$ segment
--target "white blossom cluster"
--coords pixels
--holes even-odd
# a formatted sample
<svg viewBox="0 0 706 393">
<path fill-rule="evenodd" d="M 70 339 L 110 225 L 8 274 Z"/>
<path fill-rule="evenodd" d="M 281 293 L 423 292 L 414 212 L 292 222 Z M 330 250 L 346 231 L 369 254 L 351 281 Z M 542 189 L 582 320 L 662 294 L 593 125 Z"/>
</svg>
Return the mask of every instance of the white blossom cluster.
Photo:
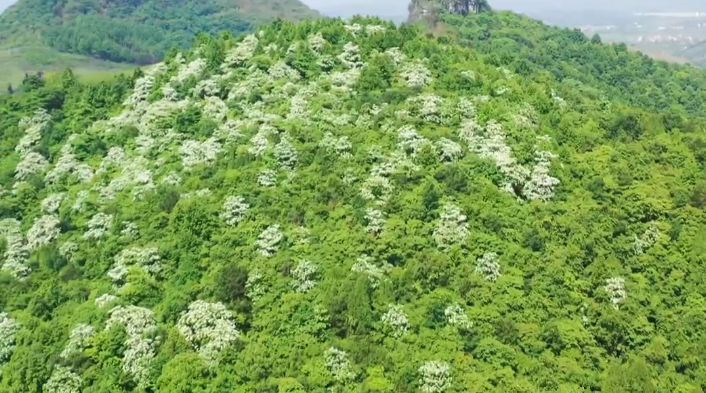
<svg viewBox="0 0 706 393">
<path fill-rule="evenodd" d="M 23 181 L 33 175 L 43 172 L 49 165 L 48 161 L 40 154 L 34 151 L 30 151 L 22 157 L 21 161 L 17 164 L 15 172 L 15 179 L 18 181 Z"/>
<path fill-rule="evenodd" d="M 157 247 L 131 247 L 121 251 L 114 259 L 116 265 L 106 274 L 117 284 L 124 283 L 126 277 L 130 266 L 136 266 L 154 276 L 161 271 L 161 259 Z"/>
<path fill-rule="evenodd" d="M 351 151 L 352 145 L 348 137 L 344 136 L 337 138 L 330 132 L 326 132 L 324 136 L 320 142 L 319 141 L 319 146 L 343 158 L 348 158 L 352 157 Z"/>
<path fill-rule="evenodd" d="M 94 299 L 94 303 L 97 307 L 102 308 L 119 299 L 115 296 L 110 294 L 104 294 Z"/>
<path fill-rule="evenodd" d="M 24 242 L 24 238 L 21 231 L 21 226 L 20 222 L 14 219 L 2 219 L 0 222 L 0 237 L 4 237 L 6 242 L 6 246 L 2 268 L 2 270 L 8 272 L 14 277 L 18 279 L 24 279 L 30 274 L 31 270 L 26 264 L 29 254 Z"/>
<path fill-rule="evenodd" d="M 62 202 L 65 198 L 66 194 L 62 192 L 63 193 L 53 193 L 49 195 L 41 201 L 41 208 L 44 213 L 52 215 L 57 213 Z"/>
<path fill-rule="evenodd" d="M 245 287 L 246 289 L 246 294 L 250 299 L 254 301 L 260 298 L 264 293 L 264 288 L 262 284 L 263 276 L 262 272 L 258 269 L 254 269 L 250 272 L 249 272 Z"/>
<path fill-rule="evenodd" d="M 139 229 L 136 223 L 127 221 L 123 221 L 122 223 L 123 229 L 121 229 L 120 235 L 124 237 L 133 238 L 139 236 Z"/>
<path fill-rule="evenodd" d="M 402 151 L 409 152 L 413 156 L 417 155 L 422 149 L 426 145 L 430 144 L 429 140 L 418 134 L 418 133 L 414 127 L 410 125 L 405 125 L 399 129 L 397 133 L 398 142 L 398 146 Z"/>
<path fill-rule="evenodd" d="M 539 116 L 535 108 L 531 104 L 527 103 L 523 103 L 522 105 L 518 107 L 513 115 L 513 119 L 516 126 L 521 129 L 534 129 L 538 128 L 539 124 Z"/>
<path fill-rule="evenodd" d="M 55 240 L 60 235 L 60 222 L 57 216 L 53 215 L 46 215 L 37 219 L 27 233 L 26 244 L 27 251 L 30 252 L 38 248 L 48 244 Z"/>
<path fill-rule="evenodd" d="M 397 66 L 399 66 L 404 63 L 407 59 L 407 56 L 403 53 L 402 53 L 400 49 L 395 47 L 396 48 L 391 48 L 385 51 L 385 54 L 389 56 Z"/>
<path fill-rule="evenodd" d="M 308 37 L 308 41 L 309 47 L 312 51 L 320 55 L 322 51 L 327 43 L 327 42 L 324 38 L 320 32 L 316 33 L 317 34 L 312 34 Z"/>
<path fill-rule="evenodd" d="M 288 65 L 283 61 L 279 61 L 268 69 L 268 75 L 273 79 L 286 79 L 292 82 L 300 81 L 301 76 L 297 70 L 293 68 Z"/>
<path fill-rule="evenodd" d="M 441 124 L 442 120 L 440 110 L 444 100 L 440 97 L 433 94 L 424 94 L 411 99 L 411 103 L 420 118 L 427 122 Z"/>
<path fill-rule="evenodd" d="M 220 88 L 218 85 L 216 80 L 212 79 L 204 79 L 200 80 L 192 90 L 192 95 L 199 97 L 211 97 L 216 95 L 220 92 Z"/>
<path fill-rule="evenodd" d="M 226 144 L 234 142 L 242 136 L 241 129 L 244 123 L 244 122 L 240 120 L 228 119 L 215 131 L 214 136 L 220 141 Z"/>
<path fill-rule="evenodd" d="M 16 344 L 15 338 L 17 333 L 20 329 L 20 324 L 14 319 L 10 317 L 8 313 L 4 312 L 0 312 L 0 366 L 9 360 L 15 348 Z"/>
<path fill-rule="evenodd" d="M 71 144 L 68 141 L 61 149 L 59 158 L 55 165 L 45 176 L 45 181 L 51 184 L 56 184 L 64 175 L 73 175 L 82 183 L 87 183 L 93 178 L 94 174 L 93 170 L 88 164 L 78 161 L 76 157 L 73 153 Z"/>
<path fill-rule="evenodd" d="M 279 164 L 284 170 L 293 170 L 297 162 L 297 152 L 287 135 L 283 134 L 280 139 L 279 143 L 276 144 L 274 148 L 273 153 Z"/>
<path fill-rule="evenodd" d="M 270 145 L 269 139 L 268 138 L 269 136 L 277 133 L 277 130 L 273 127 L 267 124 L 260 127 L 255 135 L 250 139 L 251 147 L 248 148 L 248 153 L 257 156 L 262 156 Z"/>
<path fill-rule="evenodd" d="M 445 391 L 450 388 L 452 383 L 451 368 L 448 363 L 441 361 L 427 361 L 420 367 L 418 371 L 420 375 L 420 391 L 423 393 L 440 393 Z"/>
<path fill-rule="evenodd" d="M 19 141 L 14 150 L 22 157 L 26 156 L 39 142 L 41 140 L 42 134 L 51 123 L 51 117 L 45 109 L 41 108 L 34 112 L 33 116 L 21 119 L 18 125 L 20 129 L 24 131 L 24 135 Z"/>
<path fill-rule="evenodd" d="M 176 85 L 179 85 L 183 83 L 187 80 L 193 77 L 197 77 L 202 74 L 205 69 L 207 65 L 205 61 L 201 58 L 197 58 L 187 64 L 184 60 L 182 56 L 178 60 L 181 64 L 177 72 L 170 80 L 169 84 L 173 87 Z"/>
<path fill-rule="evenodd" d="M 155 80 L 156 72 L 147 72 L 141 77 L 136 80 L 131 94 L 123 103 L 123 105 L 129 108 L 135 108 L 146 101 L 154 85 Z"/>
<path fill-rule="evenodd" d="M 389 305 L 386 313 L 382 315 L 381 322 L 391 330 L 393 337 L 398 338 L 406 334 L 409 328 L 409 322 L 405 313 L 401 305 Z"/>
<path fill-rule="evenodd" d="M 258 237 L 256 244 L 258 248 L 258 252 L 262 255 L 266 257 L 270 257 L 274 255 L 278 248 L 279 243 L 284 239 L 284 236 L 280 229 L 280 225 L 271 225 L 264 230 Z"/>
<path fill-rule="evenodd" d="M 489 252 L 484 254 L 478 259 L 475 271 L 480 275 L 484 277 L 487 281 L 495 281 L 501 276 L 500 269 L 499 259 L 497 253 Z"/>
<path fill-rule="evenodd" d="M 555 192 L 555 188 L 560 184 L 560 180 L 554 177 L 549 174 L 549 168 L 551 164 L 550 159 L 555 158 L 555 155 L 547 151 L 536 151 L 535 156 L 536 164 L 533 168 L 529 179 L 524 185 L 522 192 L 525 197 L 529 200 L 538 200 L 546 202 L 553 198 Z"/>
<path fill-rule="evenodd" d="M 317 266 L 308 260 L 299 260 L 297 265 L 292 269 L 291 274 L 293 279 L 291 284 L 295 291 L 302 293 L 305 293 L 311 290 L 316 284 L 316 277 L 318 270 Z"/>
<path fill-rule="evenodd" d="M 333 377 L 335 381 L 342 383 L 354 379 L 356 375 L 351 369 L 351 368 L 347 353 L 334 347 L 329 347 L 324 354 L 324 361 L 327 368 Z"/>
<path fill-rule="evenodd" d="M 277 172 L 271 169 L 264 169 L 259 173 L 258 178 L 258 185 L 265 187 L 275 187 L 277 182 Z"/>
<path fill-rule="evenodd" d="M 222 68 L 227 68 L 235 66 L 241 66 L 245 65 L 245 62 L 251 58 L 256 50 L 259 43 L 258 38 L 254 35 L 248 35 L 240 42 L 227 54 Z"/>
<path fill-rule="evenodd" d="M 245 215 L 250 207 L 243 197 L 239 196 L 229 196 L 225 201 L 222 207 L 221 218 L 225 221 L 227 225 L 234 226 L 244 219 Z"/>
<path fill-rule="evenodd" d="M 348 68 L 353 69 L 358 69 L 362 68 L 363 64 L 360 56 L 359 47 L 353 43 L 350 42 L 343 46 L 343 51 L 338 57 L 339 61 L 343 64 Z"/>
<path fill-rule="evenodd" d="M 366 255 L 361 255 L 356 261 L 351 270 L 354 272 L 367 275 L 373 289 L 379 286 L 380 282 L 384 280 L 387 273 L 391 270 L 391 266 L 385 262 L 381 267 L 375 264 L 373 258 Z"/>
<path fill-rule="evenodd" d="M 223 122 L 226 117 L 228 112 L 228 108 L 226 104 L 219 97 L 215 96 L 209 96 L 204 99 L 203 106 L 203 115 L 208 118 L 217 122 Z"/>
<path fill-rule="evenodd" d="M 566 102 L 563 98 L 558 95 L 554 89 L 550 89 L 550 95 L 553 101 L 561 108 L 563 108 L 567 106 Z"/>
<path fill-rule="evenodd" d="M 447 307 L 444 311 L 448 324 L 463 329 L 470 329 L 472 325 L 465 311 L 461 305 L 457 304 L 454 304 Z"/>
<path fill-rule="evenodd" d="M 377 235 L 381 234 L 384 229 L 385 225 L 385 217 L 384 212 L 374 208 L 368 208 L 367 207 L 365 217 L 366 224 L 365 231 L 371 234 Z"/>
<path fill-rule="evenodd" d="M 182 157 L 182 164 L 187 169 L 191 169 L 194 165 L 203 164 L 211 165 L 215 162 L 217 157 L 221 150 L 222 145 L 214 136 L 202 142 L 191 140 L 186 140 L 182 142 L 179 150 Z"/>
<path fill-rule="evenodd" d="M 65 242 L 59 247 L 59 251 L 60 255 L 68 260 L 71 260 L 78 250 L 78 246 L 79 245 L 74 242 L 69 241 Z"/>
<path fill-rule="evenodd" d="M 47 393 L 80 393 L 83 382 L 82 378 L 71 370 L 70 368 L 58 365 L 54 369 L 50 377 L 42 387 L 42 392 Z"/>
<path fill-rule="evenodd" d="M 74 211 L 80 211 L 83 207 L 84 202 L 88 199 L 90 195 L 90 191 L 85 189 L 77 192 L 76 197 L 76 198 L 73 203 L 71 209 Z"/>
<path fill-rule="evenodd" d="M 132 186 L 133 188 L 133 199 L 138 200 L 148 191 L 155 189 L 152 176 L 152 172 L 148 167 L 150 163 L 145 157 L 138 156 L 126 161 L 122 164 L 120 175 L 112 179 L 107 186 L 101 188 L 99 194 L 99 201 L 104 202 L 112 200 L 116 198 L 118 193 Z"/>
<path fill-rule="evenodd" d="M 441 137 L 436 143 L 437 150 L 439 153 L 441 160 L 448 163 L 456 161 L 463 157 L 464 153 L 463 148 L 457 143 L 449 139 Z"/>
<path fill-rule="evenodd" d="M 189 305 L 188 310 L 182 314 L 176 325 L 177 329 L 186 340 L 199 354 L 208 364 L 215 365 L 220 351 L 225 348 L 240 337 L 240 333 L 237 329 L 231 313 L 222 303 L 211 303 L 201 300 L 197 300 Z"/>
<path fill-rule="evenodd" d="M 88 221 L 87 226 L 88 230 L 83 234 L 83 238 L 89 240 L 97 240 L 101 239 L 107 235 L 112 225 L 113 216 L 101 212 L 96 214 Z"/>
<path fill-rule="evenodd" d="M 95 333 L 95 329 L 90 325 L 82 323 L 73 328 L 70 334 L 69 339 L 59 356 L 65 359 L 69 358 L 76 353 L 80 353 L 88 347 L 88 341 Z"/>
<path fill-rule="evenodd" d="M 613 304 L 614 309 L 618 310 L 621 303 L 624 302 L 627 297 L 627 293 L 625 289 L 625 280 L 621 277 L 613 277 L 606 280 L 606 284 L 604 287 L 605 291 L 610 295 L 612 306 Z"/>
<path fill-rule="evenodd" d="M 636 255 L 641 255 L 658 241 L 660 235 L 660 231 L 656 226 L 652 225 L 640 236 L 635 235 L 634 238 L 633 248 Z"/>
<path fill-rule="evenodd" d="M 432 81 L 432 75 L 428 68 L 420 62 L 409 62 L 402 65 L 400 72 L 402 78 L 409 87 L 424 87 L 429 85 Z"/>
<path fill-rule="evenodd" d="M 127 338 L 125 342 L 126 349 L 123 355 L 123 364 L 122 368 L 123 372 L 133 377 L 139 388 L 145 388 L 149 382 L 149 377 L 150 365 L 155 355 L 155 344 L 152 339 L 146 337 L 150 334 L 155 332 L 157 327 L 153 312 L 145 308 L 130 305 L 128 306 L 119 306 L 114 308 L 109 312 L 110 317 L 106 324 L 106 329 L 110 329 L 114 325 L 118 324 L 123 326 L 127 334 Z"/>
<path fill-rule="evenodd" d="M 203 188 L 205 189 L 201 189 L 191 192 L 185 193 L 181 195 L 181 199 L 202 198 L 204 198 L 212 195 L 212 191 L 207 188 Z"/>
<path fill-rule="evenodd" d="M 459 207 L 452 203 L 446 203 L 442 208 L 440 215 L 440 219 L 433 233 L 433 237 L 439 248 L 445 251 L 449 250 L 454 245 L 459 244 L 463 244 L 470 233 L 466 222 L 467 218 L 463 213 Z"/>
</svg>

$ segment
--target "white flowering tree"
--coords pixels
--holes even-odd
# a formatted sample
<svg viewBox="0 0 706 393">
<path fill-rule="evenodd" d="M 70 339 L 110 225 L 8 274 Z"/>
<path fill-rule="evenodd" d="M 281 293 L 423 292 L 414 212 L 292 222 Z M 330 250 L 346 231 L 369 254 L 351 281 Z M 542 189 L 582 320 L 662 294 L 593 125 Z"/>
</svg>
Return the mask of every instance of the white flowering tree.
<svg viewBox="0 0 706 393">
<path fill-rule="evenodd" d="M 229 196 L 225 201 L 222 207 L 221 218 L 225 221 L 227 225 L 231 226 L 235 226 L 244 219 L 245 215 L 250 207 L 243 197 L 239 196 Z"/>
<path fill-rule="evenodd" d="M 478 259 L 475 271 L 487 280 L 493 282 L 497 280 L 501 276 L 500 269 L 499 258 L 497 253 L 489 252 L 484 254 Z"/>
<path fill-rule="evenodd" d="M 385 216 L 383 212 L 377 209 L 367 207 L 365 217 L 366 224 L 365 231 L 371 234 L 377 235 L 381 234 L 384 229 L 385 225 Z"/>
<path fill-rule="evenodd" d="M 614 309 L 618 310 L 621 303 L 625 301 L 627 297 L 627 293 L 625 289 L 625 282 L 624 278 L 620 277 L 613 277 L 606 280 L 606 284 L 603 289 L 609 294 L 611 302 L 614 308 Z"/>
<path fill-rule="evenodd" d="M 448 363 L 441 361 L 426 361 L 418 370 L 420 377 L 419 381 L 420 387 L 420 392 L 425 393 L 440 393 L 449 389 L 452 385 L 451 368 Z"/>
<path fill-rule="evenodd" d="M 134 266 L 139 268 L 154 276 L 160 272 L 161 268 L 161 259 L 157 247 L 130 247 L 123 250 L 114 257 L 115 262 L 114 266 L 107 274 L 116 284 L 120 284 L 124 283 L 130 266 Z"/>
<path fill-rule="evenodd" d="M 42 392 L 49 393 L 80 393 L 83 383 L 82 378 L 67 367 L 60 366 L 56 366 L 47 382 L 42 387 Z"/>
<path fill-rule="evenodd" d="M 27 247 L 25 245 L 25 241 L 21 231 L 21 223 L 17 220 L 8 218 L 0 220 L 0 238 L 4 238 L 6 243 L 4 257 L 2 263 L 2 270 L 7 272 L 16 278 L 20 279 L 24 279 L 30 274 L 31 270 L 26 264 L 29 254 Z"/>
<path fill-rule="evenodd" d="M 110 329 L 115 325 L 122 325 L 127 333 L 127 338 L 124 344 L 126 348 L 122 359 L 123 363 L 122 368 L 123 372 L 132 377 L 137 383 L 139 387 L 144 389 L 149 383 L 150 366 L 155 354 L 155 342 L 149 338 L 150 334 L 156 331 L 157 327 L 153 312 L 145 308 L 129 305 L 131 306 L 119 306 L 114 308 L 109 312 L 110 317 L 106 324 L 106 329 Z"/>
<path fill-rule="evenodd" d="M 279 225 L 271 225 L 264 230 L 258 237 L 256 244 L 258 248 L 258 252 L 262 255 L 266 257 L 270 257 L 274 255 L 278 248 L 279 243 L 285 238 L 281 230 Z"/>
<path fill-rule="evenodd" d="M 60 222 L 57 216 L 51 215 L 45 215 L 36 220 L 27 233 L 27 240 L 26 247 L 31 253 L 31 251 L 48 244 L 55 240 L 60 235 Z"/>
<path fill-rule="evenodd" d="M 14 350 L 16 345 L 16 335 L 20 328 L 20 324 L 14 319 L 10 317 L 8 313 L 4 312 L 0 312 L 0 366 L 8 361 Z"/>
<path fill-rule="evenodd" d="M 347 353 L 344 351 L 331 346 L 324 352 L 324 361 L 328 370 L 336 382 L 343 383 L 354 379 L 356 375 L 354 371 L 351 368 Z"/>
<path fill-rule="evenodd" d="M 656 244 L 658 240 L 660 235 L 660 231 L 655 225 L 651 225 L 639 238 L 636 234 L 634 237 L 633 247 L 636 255 L 641 255 L 655 244 Z"/>
<path fill-rule="evenodd" d="M 448 306 L 444 311 L 445 316 L 448 324 L 455 327 L 468 330 L 473 326 L 469 319 L 465 311 L 462 306 L 456 303 Z"/>
<path fill-rule="evenodd" d="M 396 338 L 401 337 L 407 333 L 409 328 L 409 322 L 406 314 L 401 305 L 389 305 L 386 313 L 382 315 L 381 321 L 390 331 L 392 336 Z"/>
<path fill-rule="evenodd" d="M 180 333 L 208 364 L 212 365 L 216 365 L 219 352 L 236 340 L 240 337 L 240 333 L 237 329 L 231 313 L 222 303 L 211 303 L 201 300 L 197 300 L 189 305 L 188 309 L 180 318 L 177 324 L 177 328 Z"/>
<path fill-rule="evenodd" d="M 446 251 L 456 244 L 463 244 L 470 233 L 466 221 L 467 217 L 462 213 L 459 207 L 452 203 L 446 203 L 442 208 L 440 215 L 440 219 L 433 233 L 433 237 L 438 247 L 442 250 Z"/>
<path fill-rule="evenodd" d="M 310 291 L 316 284 L 316 276 L 319 269 L 312 262 L 303 259 L 299 261 L 297 265 L 292 269 L 291 274 L 293 279 L 291 284 L 295 291 L 303 293 Z"/>
<path fill-rule="evenodd" d="M 64 348 L 60 354 L 60 357 L 66 359 L 73 355 L 73 354 L 80 353 L 88 347 L 88 341 L 95 333 L 93 326 L 84 323 L 80 323 L 70 332 L 69 339 Z"/>
<path fill-rule="evenodd" d="M 91 240 L 99 240 L 107 236 L 112 225 L 113 221 L 113 216 L 108 214 L 102 213 L 97 213 L 88 221 L 87 226 L 88 230 L 83 234 L 84 239 Z"/>
</svg>

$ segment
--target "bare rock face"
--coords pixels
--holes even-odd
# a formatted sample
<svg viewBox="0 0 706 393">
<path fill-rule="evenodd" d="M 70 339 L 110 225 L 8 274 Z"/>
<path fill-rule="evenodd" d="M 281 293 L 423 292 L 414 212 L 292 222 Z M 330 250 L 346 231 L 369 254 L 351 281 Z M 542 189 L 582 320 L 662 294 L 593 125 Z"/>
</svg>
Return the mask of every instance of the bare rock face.
<svg viewBox="0 0 706 393">
<path fill-rule="evenodd" d="M 472 13 L 478 13 L 491 10 L 486 0 L 411 0 L 409 7 L 409 21 L 414 22 L 420 20 L 426 20 L 434 24 L 440 12 L 447 12 L 464 15 Z"/>
</svg>

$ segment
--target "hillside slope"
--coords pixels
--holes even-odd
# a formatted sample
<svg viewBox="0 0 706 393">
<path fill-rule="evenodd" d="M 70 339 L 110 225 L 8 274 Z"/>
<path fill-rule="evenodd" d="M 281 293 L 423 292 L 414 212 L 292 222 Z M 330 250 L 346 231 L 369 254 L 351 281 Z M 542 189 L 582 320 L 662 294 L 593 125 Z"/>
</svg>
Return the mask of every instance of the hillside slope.
<svg viewBox="0 0 706 393">
<path fill-rule="evenodd" d="M 496 65 L 497 58 L 429 36 L 409 25 L 399 28 L 376 19 L 357 19 L 347 24 L 334 19 L 295 25 L 280 20 L 247 37 L 200 38 L 195 50 L 172 55 L 144 73 L 95 85 L 80 85 L 68 72 L 55 84 L 21 95 L 1 98 L 0 181 L 0 232 L 3 236 L 0 302 L 0 392 L 206 392 L 702 392 L 706 385 L 706 248 L 706 137 L 696 115 L 680 119 L 681 106 L 666 92 L 652 92 L 671 112 L 629 106 L 620 97 L 598 97 L 532 69 L 520 74 Z M 681 70 L 662 77 L 678 85 Z"/>
<path fill-rule="evenodd" d="M 589 39 L 581 31 L 549 26 L 530 18 L 509 12 L 491 12 L 477 15 L 464 16 L 446 13 L 439 15 L 439 21 L 443 26 L 444 32 L 453 36 L 456 41 L 481 53 L 489 55 L 493 63 L 523 75 L 535 74 L 560 80 L 572 85 L 578 90 L 594 98 L 618 99 L 633 106 L 651 110 L 679 109 L 676 114 L 703 114 L 706 110 L 706 74 L 703 70 L 687 65 L 672 64 L 654 59 L 642 54 L 631 51 L 623 44 L 601 45 L 599 38 Z"/>
</svg>

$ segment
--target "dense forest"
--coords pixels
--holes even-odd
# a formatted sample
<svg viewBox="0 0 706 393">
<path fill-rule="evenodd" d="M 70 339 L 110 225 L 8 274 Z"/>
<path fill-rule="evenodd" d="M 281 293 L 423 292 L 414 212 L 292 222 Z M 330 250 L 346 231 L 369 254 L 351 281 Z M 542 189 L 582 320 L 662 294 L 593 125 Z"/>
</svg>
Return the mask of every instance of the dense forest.
<svg viewBox="0 0 706 393">
<path fill-rule="evenodd" d="M 322 20 L 295 24 L 279 20 L 250 35 L 199 35 L 192 51 L 170 51 L 161 64 L 98 84 L 81 84 L 69 70 L 56 79 L 27 78 L 22 94 L 0 96 L 0 256 L 0 391 L 9 393 L 202 392 L 614 392 L 697 393 L 706 389 L 706 195 L 706 134 L 702 128 L 704 75 L 690 68 L 670 66 L 556 29 L 529 36 L 520 47 L 516 28 L 529 21 L 504 13 L 448 18 L 459 25 L 464 47 L 447 38 L 435 38 L 412 25 L 396 26 L 378 19 Z"/>
<path fill-rule="evenodd" d="M 141 64 L 153 64 L 161 60 L 170 47 L 189 48 L 197 32 L 205 32 L 214 34 L 224 30 L 238 33 L 250 31 L 257 25 L 280 17 L 293 20 L 300 20 L 319 15 L 297 0 L 268 0 L 264 1 L 246 0 L 137 0 L 133 1 L 115 0 L 104 1 L 90 0 L 20 0 L 0 16 L 0 40 L 18 41 L 14 45 L 25 45 L 38 35 L 43 43 L 61 52 L 84 55 L 103 60 Z"/>
</svg>

